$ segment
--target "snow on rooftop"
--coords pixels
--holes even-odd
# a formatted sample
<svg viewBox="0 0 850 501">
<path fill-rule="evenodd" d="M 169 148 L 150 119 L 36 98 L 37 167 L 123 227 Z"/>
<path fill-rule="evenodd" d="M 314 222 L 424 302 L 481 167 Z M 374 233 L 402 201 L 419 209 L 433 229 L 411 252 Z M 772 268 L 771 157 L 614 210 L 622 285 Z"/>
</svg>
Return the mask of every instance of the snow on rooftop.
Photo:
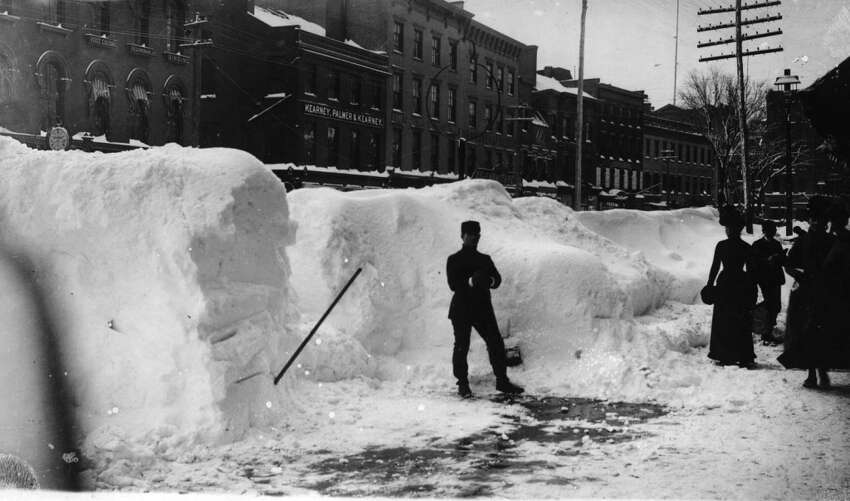
<svg viewBox="0 0 850 501">
<path fill-rule="evenodd" d="M 577 89 L 564 86 L 557 79 L 539 74 L 536 77 L 536 81 L 535 90 L 540 91 L 551 90 L 562 93 L 567 93 L 577 95 L 578 93 Z M 585 99 L 589 99 L 596 100 L 596 98 L 586 92 L 582 92 Z"/>
<path fill-rule="evenodd" d="M 285 12 L 277 9 L 268 9 L 258 6 L 254 6 L 254 11 L 247 12 L 270 27 L 299 26 L 301 30 L 313 33 L 322 36 L 326 36 L 326 31 L 324 27 L 297 16 Z"/>
</svg>

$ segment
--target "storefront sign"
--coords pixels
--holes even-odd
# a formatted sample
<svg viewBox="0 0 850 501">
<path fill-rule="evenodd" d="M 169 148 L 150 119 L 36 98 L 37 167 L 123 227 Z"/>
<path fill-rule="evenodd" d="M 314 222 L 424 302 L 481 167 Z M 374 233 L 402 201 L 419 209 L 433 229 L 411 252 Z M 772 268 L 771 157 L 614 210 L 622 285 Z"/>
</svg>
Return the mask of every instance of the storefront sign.
<svg viewBox="0 0 850 501">
<path fill-rule="evenodd" d="M 47 134 L 47 139 L 50 150 L 65 150 L 68 148 L 70 141 L 70 137 L 68 131 L 62 127 L 52 127 Z"/>
<path fill-rule="evenodd" d="M 385 120 L 381 117 L 363 113 L 344 110 L 323 104 L 304 102 L 304 114 L 336 120 L 345 121 L 373 127 L 383 128 Z"/>
</svg>

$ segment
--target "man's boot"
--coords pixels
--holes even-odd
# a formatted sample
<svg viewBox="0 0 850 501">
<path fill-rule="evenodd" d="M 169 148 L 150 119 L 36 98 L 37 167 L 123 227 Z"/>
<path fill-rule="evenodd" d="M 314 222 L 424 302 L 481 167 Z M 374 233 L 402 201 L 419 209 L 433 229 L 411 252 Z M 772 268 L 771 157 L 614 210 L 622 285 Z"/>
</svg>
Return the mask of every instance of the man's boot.
<svg viewBox="0 0 850 501">
<path fill-rule="evenodd" d="M 519 394 L 524 392 L 524 389 L 514 384 L 508 379 L 504 377 L 504 379 L 497 380 L 496 389 L 500 392 L 508 394 Z"/>
<path fill-rule="evenodd" d="M 458 394 L 463 398 L 472 398 L 473 394 L 468 383 L 469 382 L 458 382 Z"/>
</svg>

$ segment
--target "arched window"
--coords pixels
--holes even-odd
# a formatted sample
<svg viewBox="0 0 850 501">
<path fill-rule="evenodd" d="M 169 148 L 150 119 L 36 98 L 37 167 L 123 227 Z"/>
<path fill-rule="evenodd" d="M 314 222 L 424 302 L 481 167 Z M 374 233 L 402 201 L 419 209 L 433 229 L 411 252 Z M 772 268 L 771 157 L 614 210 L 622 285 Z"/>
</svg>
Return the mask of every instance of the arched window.
<svg viewBox="0 0 850 501">
<path fill-rule="evenodd" d="M 40 90 L 42 118 L 41 128 L 46 131 L 55 126 L 61 126 L 66 122 L 65 111 L 66 94 L 70 81 L 67 72 L 67 65 L 64 59 L 57 51 L 47 51 L 40 56 L 36 64 L 37 71 L 36 75 Z"/>
<path fill-rule="evenodd" d="M 166 111 L 166 119 L 165 142 L 174 142 L 182 145 L 184 137 L 185 113 L 186 87 L 178 77 L 171 75 L 166 80 L 163 86 L 163 98 Z"/>
<path fill-rule="evenodd" d="M 130 137 L 146 143 L 149 141 L 150 129 L 149 119 L 151 102 L 150 97 L 152 93 L 152 88 L 149 77 L 145 71 L 135 67 L 128 76 L 126 89 L 129 101 L 129 107 L 132 119 L 131 126 Z"/>
<path fill-rule="evenodd" d="M 103 61 L 94 61 L 86 68 L 86 85 L 89 116 L 89 132 L 96 136 L 109 135 L 110 129 L 111 90 L 115 85 L 108 67 Z"/>
<path fill-rule="evenodd" d="M 11 104 L 14 96 L 14 86 L 13 86 L 15 70 L 9 57 L 0 51 L 0 109 Z"/>
</svg>

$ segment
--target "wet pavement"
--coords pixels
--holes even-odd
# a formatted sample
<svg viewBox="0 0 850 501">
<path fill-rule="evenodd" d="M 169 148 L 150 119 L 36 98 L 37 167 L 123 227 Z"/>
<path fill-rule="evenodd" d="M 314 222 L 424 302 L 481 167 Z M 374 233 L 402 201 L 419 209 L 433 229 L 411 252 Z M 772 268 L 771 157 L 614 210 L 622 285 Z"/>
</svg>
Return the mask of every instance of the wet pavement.
<svg viewBox="0 0 850 501">
<path fill-rule="evenodd" d="M 630 426 L 665 416 L 668 411 L 664 406 L 648 403 L 610 402 L 590 399 L 523 396 L 495 396 L 490 399 L 506 405 L 500 424 L 454 441 L 434 437 L 428 446 L 420 448 L 392 447 L 368 448 L 356 454 L 322 459 L 310 464 L 303 477 L 311 479 L 297 486 L 326 495 L 406 497 L 429 496 L 474 497 L 495 495 L 498 491 L 511 486 L 510 478 L 526 477 L 526 481 L 558 485 L 569 485 L 575 481 L 593 481 L 589 478 L 571 479 L 555 473 L 563 461 L 578 459 L 588 453 L 584 445 L 590 442 L 605 447 L 646 437 L 649 433 L 636 430 Z M 542 447 L 555 452 L 543 455 L 532 453 Z"/>
</svg>

